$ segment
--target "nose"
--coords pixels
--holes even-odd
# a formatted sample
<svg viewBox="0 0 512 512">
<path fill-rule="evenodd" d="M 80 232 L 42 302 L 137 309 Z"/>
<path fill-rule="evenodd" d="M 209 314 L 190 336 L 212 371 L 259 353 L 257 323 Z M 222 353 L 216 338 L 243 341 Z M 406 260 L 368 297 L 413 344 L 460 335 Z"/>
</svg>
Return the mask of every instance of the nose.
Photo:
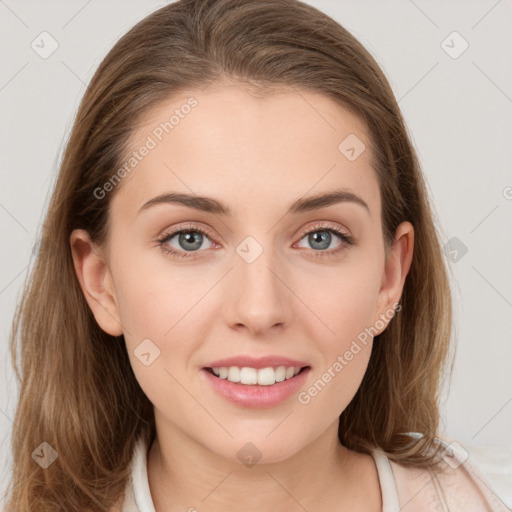
<svg viewBox="0 0 512 512">
<path fill-rule="evenodd" d="M 234 255 L 234 266 L 226 287 L 226 314 L 228 323 L 235 329 L 246 329 L 253 335 L 263 334 L 269 330 L 288 325 L 291 317 L 291 302 L 294 297 L 286 285 L 286 276 L 272 250 L 262 247 L 258 248 L 254 242 L 249 241 L 247 245 L 241 244 Z"/>
</svg>

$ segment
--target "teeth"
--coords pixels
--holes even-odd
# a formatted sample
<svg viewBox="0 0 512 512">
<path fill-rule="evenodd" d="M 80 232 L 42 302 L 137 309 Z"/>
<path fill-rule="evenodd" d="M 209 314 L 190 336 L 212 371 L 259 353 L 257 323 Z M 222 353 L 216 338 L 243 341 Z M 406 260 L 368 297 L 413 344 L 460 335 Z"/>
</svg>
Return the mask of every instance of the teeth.
<svg viewBox="0 0 512 512">
<path fill-rule="evenodd" d="M 232 382 L 237 383 L 235 382 L 240 382 L 241 378 L 241 373 L 239 368 L 237 367 L 230 367 L 229 366 L 228 371 L 227 379 Z"/>
<path fill-rule="evenodd" d="M 275 373 L 275 381 L 277 382 L 281 382 L 285 380 L 286 372 L 286 367 L 284 366 L 280 366 L 276 368 Z"/>
<path fill-rule="evenodd" d="M 290 367 L 280 366 L 275 368 L 269 367 L 258 369 L 247 367 L 216 367 L 212 368 L 214 374 L 221 379 L 226 379 L 231 382 L 249 385 L 260 385 L 267 386 L 290 379 L 300 372 L 301 367 Z"/>
<path fill-rule="evenodd" d="M 253 368 L 246 367 L 242 367 L 240 370 L 240 382 L 243 384 L 248 384 L 253 385 L 258 383 L 258 377 L 259 371 Z"/>
</svg>

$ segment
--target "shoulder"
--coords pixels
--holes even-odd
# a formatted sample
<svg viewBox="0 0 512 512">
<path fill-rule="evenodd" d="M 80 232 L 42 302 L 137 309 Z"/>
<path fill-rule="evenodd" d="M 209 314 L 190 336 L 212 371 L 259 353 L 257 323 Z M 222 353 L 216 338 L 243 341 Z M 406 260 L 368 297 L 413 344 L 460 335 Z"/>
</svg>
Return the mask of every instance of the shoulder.
<svg viewBox="0 0 512 512">
<path fill-rule="evenodd" d="M 401 511 L 406 512 L 412 511 L 419 512 L 423 511 L 478 512 L 510 512 L 486 479 L 472 463 L 468 453 L 458 442 L 449 443 L 440 439 L 435 439 L 441 446 L 442 460 L 437 468 L 418 468 L 405 465 L 389 460 L 395 479 Z"/>
</svg>

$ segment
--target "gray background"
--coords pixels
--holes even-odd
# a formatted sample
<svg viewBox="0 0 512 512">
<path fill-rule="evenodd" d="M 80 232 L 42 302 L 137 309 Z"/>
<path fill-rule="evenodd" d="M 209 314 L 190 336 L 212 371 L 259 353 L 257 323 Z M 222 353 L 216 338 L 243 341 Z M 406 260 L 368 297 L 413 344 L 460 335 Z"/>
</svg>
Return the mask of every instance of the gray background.
<svg viewBox="0 0 512 512">
<path fill-rule="evenodd" d="M 372 53 L 388 77 L 403 112 L 426 175 L 443 237 L 442 244 L 450 243 L 446 256 L 453 273 L 457 355 L 451 387 L 444 392 L 442 410 L 442 434 L 461 443 L 501 495 L 512 505 L 512 381 L 510 367 L 512 356 L 512 273 L 509 266 L 512 249 L 512 175 L 511 171 L 512 111 L 512 4 L 511 0 L 449 1 L 404 0 L 386 1 L 359 1 L 311 0 L 306 2 L 324 11 L 350 30 Z M 1 166 L 0 217 L 2 260 L 0 267 L 1 354 L 0 415 L 0 490 L 3 486 L 10 466 L 9 443 L 18 391 L 6 347 L 14 310 L 28 266 L 60 158 L 79 102 L 95 69 L 116 40 L 141 18 L 164 4 L 153 1 L 37 1 L 0 0 L 0 156 Z M 49 58 L 43 58 L 31 48 L 32 41 L 42 46 L 40 34 L 46 30 L 59 46 Z M 470 47 L 454 59 L 464 47 L 464 39 Z M 44 48 L 50 48 L 50 40 L 46 38 Z M 451 35 L 456 30 L 462 38 Z"/>
</svg>

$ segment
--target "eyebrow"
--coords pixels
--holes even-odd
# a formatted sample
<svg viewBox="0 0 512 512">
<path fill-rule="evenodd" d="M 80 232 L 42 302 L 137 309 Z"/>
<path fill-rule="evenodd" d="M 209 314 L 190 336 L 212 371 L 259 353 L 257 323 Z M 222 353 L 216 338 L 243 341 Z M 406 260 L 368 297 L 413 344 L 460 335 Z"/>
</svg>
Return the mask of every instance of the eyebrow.
<svg viewBox="0 0 512 512">
<path fill-rule="evenodd" d="M 183 193 L 174 193 L 170 192 L 158 196 L 145 203 L 139 210 L 137 215 L 153 206 L 161 204 L 178 204 L 204 212 L 228 216 L 232 216 L 233 213 L 229 206 L 214 198 Z M 350 202 L 358 205 L 370 212 L 369 206 L 362 198 L 346 190 L 334 190 L 305 198 L 300 198 L 292 203 L 289 208 L 287 213 L 296 214 L 315 210 L 330 206 L 339 203 Z"/>
</svg>

